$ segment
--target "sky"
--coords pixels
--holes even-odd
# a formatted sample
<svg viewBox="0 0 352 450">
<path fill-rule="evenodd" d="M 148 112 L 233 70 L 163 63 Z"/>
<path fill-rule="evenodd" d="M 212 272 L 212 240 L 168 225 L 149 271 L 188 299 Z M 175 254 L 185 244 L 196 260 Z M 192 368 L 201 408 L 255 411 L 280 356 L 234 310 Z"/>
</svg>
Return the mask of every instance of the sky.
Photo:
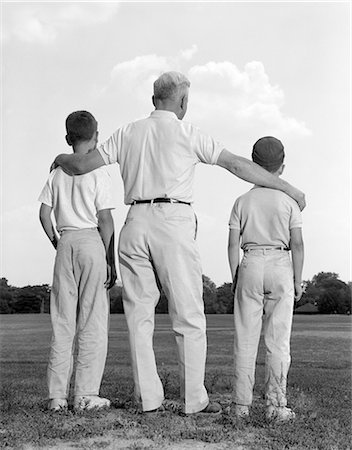
<svg viewBox="0 0 352 450">
<path fill-rule="evenodd" d="M 270 135 L 280 138 L 285 147 L 286 157 L 283 178 L 306 193 L 307 206 L 302 215 L 305 250 L 304 280 L 309 280 L 320 271 L 336 272 L 345 283 L 351 280 L 351 2 L 56 2 L 5 2 L 1 2 L 1 98 L 1 275 L 13 286 L 51 283 L 55 252 L 41 228 L 38 218 L 39 204 L 37 199 L 48 175 L 50 165 L 56 155 L 72 150 L 65 142 L 65 119 L 72 111 L 84 109 L 94 114 L 99 124 L 99 139 L 102 143 L 120 126 L 149 115 L 153 108 L 151 101 L 153 81 L 164 71 L 175 70 L 183 72 L 191 81 L 188 111 L 185 119 L 210 134 L 233 153 L 250 158 L 252 146 L 259 137 Z M 219 286 L 231 279 L 227 256 L 228 220 L 235 199 L 250 189 L 250 185 L 219 167 L 198 164 L 196 174 L 194 207 L 199 221 L 198 241 L 204 273 Z M 120 231 L 129 208 L 123 204 L 123 186 L 117 164 L 108 167 L 113 179 L 113 194 L 116 205 L 114 216 L 116 232 Z"/>
</svg>

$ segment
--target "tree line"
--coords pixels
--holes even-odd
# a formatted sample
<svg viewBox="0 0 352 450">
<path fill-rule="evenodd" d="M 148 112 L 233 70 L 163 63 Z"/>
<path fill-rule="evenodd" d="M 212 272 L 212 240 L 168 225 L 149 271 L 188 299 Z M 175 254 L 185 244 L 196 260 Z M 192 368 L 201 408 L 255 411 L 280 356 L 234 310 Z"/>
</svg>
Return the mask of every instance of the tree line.
<svg viewBox="0 0 352 450">
<path fill-rule="evenodd" d="M 347 284 L 340 280 L 338 274 L 331 272 L 319 272 L 310 280 L 304 281 L 304 292 L 300 301 L 295 304 L 295 309 L 308 303 L 314 305 L 320 314 L 351 314 L 351 298 L 352 282 Z M 33 313 L 50 313 L 50 288 L 48 284 L 20 287 L 10 286 L 6 278 L 0 278 L 0 314 Z M 219 287 L 208 277 L 203 274 L 203 297 L 206 314 L 233 314 L 233 295 L 231 291 L 231 283 L 224 283 Z M 123 289 L 121 285 L 115 285 L 110 291 L 110 313 L 123 313 L 122 293 Z M 156 313 L 168 313 L 168 302 L 166 294 L 161 290 L 159 302 L 156 307 Z"/>
</svg>

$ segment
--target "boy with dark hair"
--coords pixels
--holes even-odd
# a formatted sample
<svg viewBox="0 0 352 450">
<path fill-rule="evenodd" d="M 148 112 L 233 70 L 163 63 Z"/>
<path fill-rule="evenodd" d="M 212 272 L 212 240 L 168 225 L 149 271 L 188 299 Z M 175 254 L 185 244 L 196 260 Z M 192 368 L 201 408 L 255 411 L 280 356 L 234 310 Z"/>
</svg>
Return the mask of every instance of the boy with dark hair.
<svg viewBox="0 0 352 450">
<path fill-rule="evenodd" d="M 81 176 L 70 176 L 59 167 L 52 171 L 40 195 L 40 220 L 44 230 L 57 252 L 55 262 L 50 304 L 51 320 L 53 330 L 47 377 L 49 393 L 49 409 L 56 412 L 66 407 L 73 364 L 74 340 L 78 348 L 74 390 L 74 408 L 80 410 L 106 407 L 110 407 L 110 400 L 98 397 L 106 359 L 107 349 L 109 310 L 109 300 L 107 292 L 116 282 L 116 274 L 114 250 L 114 225 L 111 211 L 114 207 L 111 196 L 111 182 L 109 172 L 103 167 Z M 96 119 L 87 111 L 77 111 L 69 115 L 66 120 L 66 140 L 76 154 L 84 154 L 96 148 L 98 132 Z M 58 238 L 51 219 L 52 210 L 55 216 Z"/>
<path fill-rule="evenodd" d="M 294 419 L 295 413 L 287 407 L 286 390 L 287 376 L 290 364 L 290 339 L 294 298 L 297 302 L 302 294 L 301 282 L 304 253 L 301 229 L 302 223 L 300 210 L 296 202 L 283 192 L 255 185 L 251 190 L 237 199 L 231 212 L 228 252 L 230 266 L 233 280 L 235 336 L 234 349 L 234 391 L 235 413 L 238 417 L 249 418 L 249 408 L 252 402 L 256 360 L 262 324 L 266 350 L 265 371 L 266 418 L 280 422 Z M 252 160 L 278 177 L 282 174 L 284 167 L 284 148 L 281 142 L 273 137 L 263 137 L 253 145 Z M 242 261 L 239 266 L 239 254 L 240 242 L 244 253 Z M 290 249 L 292 254 L 292 263 L 289 253 Z"/>
</svg>

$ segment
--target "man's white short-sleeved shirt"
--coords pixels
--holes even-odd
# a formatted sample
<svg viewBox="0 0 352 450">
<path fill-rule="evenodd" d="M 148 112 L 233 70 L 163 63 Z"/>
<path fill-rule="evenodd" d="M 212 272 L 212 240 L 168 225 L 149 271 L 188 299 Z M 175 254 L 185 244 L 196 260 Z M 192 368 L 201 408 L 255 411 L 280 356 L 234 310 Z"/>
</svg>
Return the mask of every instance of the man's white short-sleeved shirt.
<svg viewBox="0 0 352 450">
<path fill-rule="evenodd" d="M 235 229 L 240 230 L 241 238 L 241 248 L 245 250 L 251 247 L 262 246 L 281 246 L 289 248 L 290 242 L 290 230 L 293 228 L 302 227 L 302 219 L 300 210 L 297 203 L 284 192 L 277 190 L 255 186 L 248 192 L 238 198 L 235 203 L 232 210 L 229 223 L 230 229 Z"/>
<path fill-rule="evenodd" d="M 193 202 L 193 189 L 195 165 L 201 162 L 208 164 L 216 164 L 219 156 L 224 147 L 208 135 L 201 132 L 197 127 L 178 119 L 173 112 L 161 110 L 154 110 L 149 117 L 129 124 L 120 128 L 104 143 L 98 149 L 106 164 L 118 163 L 124 183 L 125 193 L 125 203 L 130 204 L 135 200 L 144 200 L 165 197 L 187 202 Z"/>
<path fill-rule="evenodd" d="M 53 208 L 55 218 L 58 231 L 83 229 L 90 228 L 96 228 L 98 224 L 97 214 L 100 210 L 107 209 L 114 209 L 112 197 L 112 184 L 110 175 L 106 167 L 99 168 L 89 173 L 82 175 L 69 176 L 59 167 L 50 173 L 49 177 L 39 197 L 39 201 Z"/>
</svg>

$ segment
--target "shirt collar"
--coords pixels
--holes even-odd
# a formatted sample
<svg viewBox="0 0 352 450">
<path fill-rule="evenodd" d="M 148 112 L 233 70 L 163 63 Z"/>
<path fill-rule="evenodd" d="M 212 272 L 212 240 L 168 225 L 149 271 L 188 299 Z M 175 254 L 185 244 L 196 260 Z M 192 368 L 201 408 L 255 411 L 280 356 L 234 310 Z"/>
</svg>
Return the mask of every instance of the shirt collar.
<svg viewBox="0 0 352 450">
<path fill-rule="evenodd" d="M 150 116 L 153 117 L 168 117 L 172 118 L 177 119 L 177 117 L 175 113 L 171 111 L 161 110 L 155 110 L 153 111 L 152 111 Z"/>
</svg>

